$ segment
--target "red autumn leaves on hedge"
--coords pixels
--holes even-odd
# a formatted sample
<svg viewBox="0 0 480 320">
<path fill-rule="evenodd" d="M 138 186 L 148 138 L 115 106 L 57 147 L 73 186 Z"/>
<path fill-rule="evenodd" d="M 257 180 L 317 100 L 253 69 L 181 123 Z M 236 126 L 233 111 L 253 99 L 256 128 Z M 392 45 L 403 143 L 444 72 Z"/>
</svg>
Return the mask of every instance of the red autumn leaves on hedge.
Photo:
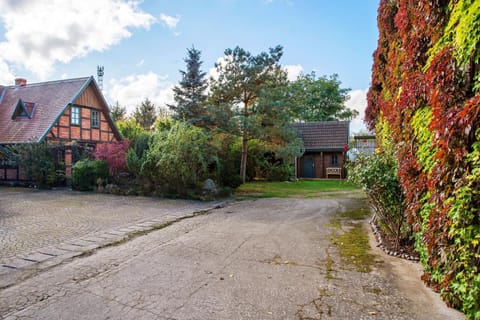
<svg viewBox="0 0 480 320">
<path fill-rule="evenodd" d="M 398 163 L 398 174 L 406 200 L 406 219 L 413 227 L 414 232 L 421 233 L 420 241 L 428 254 L 424 279 L 441 292 L 449 304 L 460 308 L 469 314 L 477 314 L 478 296 L 467 296 L 478 289 L 471 288 L 463 290 L 457 288 L 472 283 L 471 270 L 480 270 L 480 258 L 475 258 L 475 253 L 480 254 L 479 244 L 465 244 L 459 235 L 465 229 L 480 225 L 478 213 L 479 195 L 475 193 L 465 200 L 456 199 L 462 187 L 469 186 L 472 180 L 472 169 L 468 157 L 476 141 L 475 133 L 480 127 L 480 95 L 473 90 L 474 75 L 480 68 L 478 59 L 471 55 L 469 65 L 460 65 L 454 42 L 447 42 L 457 34 L 445 32 L 456 6 L 472 15 L 469 10 L 478 10 L 478 2 L 473 1 L 419 0 L 381 0 L 378 15 L 379 40 L 374 56 L 374 63 L 365 120 L 372 130 L 380 119 L 387 122 Z M 432 116 L 431 122 L 424 125 L 433 134 L 430 149 L 434 161 L 427 171 L 418 156 L 419 149 L 428 150 L 416 135 L 412 119 L 420 108 L 430 108 Z M 468 212 L 476 212 L 475 219 L 452 218 L 452 209 L 461 201 Z M 477 178 L 473 178 L 475 185 L 480 186 Z M 433 50 L 440 40 L 445 42 Z M 468 36 L 476 34 L 463 30 Z M 430 208 L 427 217 L 425 213 L 425 208 Z M 464 272 L 464 278 L 457 277 Z M 476 41 L 477 51 L 480 44 Z"/>
</svg>

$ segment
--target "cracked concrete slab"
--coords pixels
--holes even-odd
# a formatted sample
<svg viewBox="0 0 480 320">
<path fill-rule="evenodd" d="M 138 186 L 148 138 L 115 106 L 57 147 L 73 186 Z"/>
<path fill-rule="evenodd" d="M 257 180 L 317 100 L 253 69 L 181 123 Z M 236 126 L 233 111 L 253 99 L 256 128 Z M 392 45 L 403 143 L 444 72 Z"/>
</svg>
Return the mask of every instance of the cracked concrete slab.
<svg viewBox="0 0 480 320">
<path fill-rule="evenodd" d="M 181 221 L 115 246 L 99 250 L 93 254 L 61 265 L 0 291 L 0 316 L 15 319 L 272 319 L 439 319 L 463 319 L 461 314 L 432 302 L 434 298 L 416 299 L 418 292 L 412 294 L 411 287 L 401 287 L 397 279 L 403 279 L 398 273 L 397 260 L 387 259 L 378 252 L 371 272 L 360 272 L 343 262 L 338 251 L 331 244 L 332 221 L 340 212 L 363 205 L 362 199 L 330 199 L 266 199 L 236 203 L 207 215 Z M 427 290 L 416 277 L 417 286 L 421 293 Z"/>
</svg>

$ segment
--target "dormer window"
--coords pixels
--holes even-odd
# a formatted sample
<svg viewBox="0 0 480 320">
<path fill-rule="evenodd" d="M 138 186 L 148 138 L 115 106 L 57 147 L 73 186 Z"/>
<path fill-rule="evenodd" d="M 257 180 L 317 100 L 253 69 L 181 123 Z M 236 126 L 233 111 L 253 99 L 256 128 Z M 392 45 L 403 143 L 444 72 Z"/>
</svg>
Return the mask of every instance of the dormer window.
<svg viewBox="0 0 480 320">
<path fill-rule="evenodd" d="M 30 119 L 34 116 L 33 115 L 35 108 L 35 103 L 31 102 L 25 102 L 21 99 L 20 99 L 17 104 L 15 108 L 14 112 L 12 116 L 12 119 L 21 118 L 26 118 Z"/>
</svg>

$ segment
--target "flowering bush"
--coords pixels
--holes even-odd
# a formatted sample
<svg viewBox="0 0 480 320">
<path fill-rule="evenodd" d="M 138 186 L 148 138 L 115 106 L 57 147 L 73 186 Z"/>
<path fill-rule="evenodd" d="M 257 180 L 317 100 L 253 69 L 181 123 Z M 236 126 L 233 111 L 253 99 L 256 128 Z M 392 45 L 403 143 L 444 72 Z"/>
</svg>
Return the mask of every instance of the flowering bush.
<svg viewBox="0 0 480 320">
<path fill-rule="evenodd" d="M 107 163 L 110 174 L 113 175 L 117 174 L 123 170 L 127 168 L 126 160 L 126 156 L 129 148 L 129 143 L 126 139 L 118 142 L 113 142 L 103 143 L 97 144 L 94 154 L 95 159 L 99 160 L 103 160 Z"/>
</svg>

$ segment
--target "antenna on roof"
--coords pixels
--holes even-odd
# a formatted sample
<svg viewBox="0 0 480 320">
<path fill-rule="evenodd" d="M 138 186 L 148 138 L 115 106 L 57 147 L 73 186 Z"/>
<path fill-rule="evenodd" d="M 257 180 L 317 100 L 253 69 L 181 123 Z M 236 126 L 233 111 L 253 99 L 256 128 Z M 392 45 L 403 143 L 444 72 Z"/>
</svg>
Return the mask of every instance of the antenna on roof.
<svg viewBox="0 0 480 320">
<path fill-rule="evenodd" d="M 97 65 L 97 80 L 99 87 L 100 91 L 103 91 L 103 80 L 104 70 L 104 66 Z"/>
</svg>

